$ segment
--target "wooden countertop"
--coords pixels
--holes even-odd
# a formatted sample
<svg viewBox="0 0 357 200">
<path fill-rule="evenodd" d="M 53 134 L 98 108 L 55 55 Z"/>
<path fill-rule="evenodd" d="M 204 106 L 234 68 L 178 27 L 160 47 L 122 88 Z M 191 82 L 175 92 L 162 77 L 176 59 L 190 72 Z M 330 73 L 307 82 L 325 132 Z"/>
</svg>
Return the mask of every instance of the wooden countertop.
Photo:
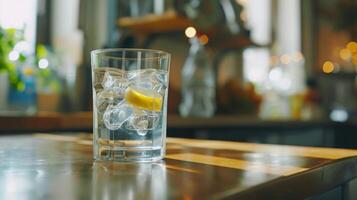
<svg viewBox="0 0 357 200">
<path fill-rule="evenodd" d="M 87 131 L 92 129 L 93 120 L 92 116 L 92 112 L 83 112 L 69 113 L 47 112 L 40 112 L 34 115 L 29 115 L 9 114 L 0 116 L 0 132 L 19 131 L 24 131 L 28 132 L 41 131 L 39 132 L 46 131 Z"/>
<path fill-rule="evenodd" d="M 49 112 L 40 112 L 35 115 L 0 115 L 0 132 L 18 131 L 35 132 L 62 131 L 91 131 L 93 122 L 92 117 L 92 112 L 63 113 Z M 168 115 L 168 128 L 215 128 L 244 127 L 264 127 L 262 128 L 271 127 L 298 127 L 321 126 L 326 126 L 334 125 L 336 124 L 327 120 L 307 121 L 285 120 L 284 121 L 278 120 L 262 120 L 252 116 L 216 116 L 212 118 L 183 118 L 177 115 Z M 348 122 L 347 124 L 356 125 L 357 123 L 352 123 Z"/>
<path fill-rule="evenodd" d="M 55 199 L 302 199 L 310 197 L 343 184 L 357 177 L 357 150 L 270 145 L 230 142 L 171 138 L 167 139 L 167 156 L 163 161 L 152 163 L 129 163 L 92 162 L 92 142 L 87 135 L 58 135 L 37 134 L 22 136 L 0 136 L 0 199 Z"/>
</svg>

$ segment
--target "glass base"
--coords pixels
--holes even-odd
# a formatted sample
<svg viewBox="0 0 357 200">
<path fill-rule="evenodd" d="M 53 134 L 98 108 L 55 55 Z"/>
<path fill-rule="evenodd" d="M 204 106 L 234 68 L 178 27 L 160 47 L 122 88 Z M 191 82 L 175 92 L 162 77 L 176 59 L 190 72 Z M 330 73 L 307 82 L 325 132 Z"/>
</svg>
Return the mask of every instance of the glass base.
<svg viewBox="0 0 357 200">
<path fill-rule="evenodd" d="M 98 161 L 107 161 L 128 162 L 154 162 L 160 160 L 164 158 L 164 152 L 162 148 L 160 147 L 135 147 L 137 148 L 129 147 L 125 148 L 122 147 L 118 148 L 114 148 L 111 146 L 102 146 L 98 149 L 98 153 L 95 152 L 94 159 Z"/>
</svg>

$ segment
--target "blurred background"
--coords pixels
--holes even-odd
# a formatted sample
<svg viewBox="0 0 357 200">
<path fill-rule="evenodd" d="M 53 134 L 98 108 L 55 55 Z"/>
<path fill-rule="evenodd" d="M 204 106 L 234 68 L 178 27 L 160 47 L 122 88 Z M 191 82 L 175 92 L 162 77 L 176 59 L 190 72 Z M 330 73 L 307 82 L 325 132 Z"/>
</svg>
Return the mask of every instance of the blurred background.
<svg viewBox="0 0 357 200">
<path fill-rule="evenodd" d="M 172 54 L 168 110 L 168 136 L 300 145 L 357 148 L 357 0 L 351 0 L 199 0 L 101 0 L 0 0 L 0 133 L 17 133 L 39 131 L 92 131 L 92 100 L 90 51 L 99 48 L 147 48 L 164 50 Z M 189 94 L 195 94 L 196 98 L 192 101 Z M 198 88 L 191 84 L 201 84 Z M 185 69 L 191 74 L 184 73 Z"/>
</svg>

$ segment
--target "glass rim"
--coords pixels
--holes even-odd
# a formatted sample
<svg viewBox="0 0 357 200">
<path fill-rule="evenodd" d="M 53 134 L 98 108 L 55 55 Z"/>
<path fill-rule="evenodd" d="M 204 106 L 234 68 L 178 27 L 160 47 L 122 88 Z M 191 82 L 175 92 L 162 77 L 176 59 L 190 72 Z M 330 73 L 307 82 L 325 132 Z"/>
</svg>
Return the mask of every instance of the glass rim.
<svg viewBox="0 0 357 200">
<path fill-rule="evenodd" d="M 159 56 L 151 57 L 152 58 L 158 58 L 162 57 L 160 55 L 163 57 L 167 56 L 167 58 L 171 58 L 171 54 L 167 52 L 160 50 L 152 49 L 134 48 L 104 48 L 102 49 L 97 49 L 90 51 L 91 55 L 99 55 L 103 53 L 118 52 L 143 52 L 152 53 L 156 53 L 160 54 Z M 124 58 L 112 56 L 104 55 L 103 56 L 112 58 L 117 59 L 137 59 L 135 58 Z"/>
</svg>

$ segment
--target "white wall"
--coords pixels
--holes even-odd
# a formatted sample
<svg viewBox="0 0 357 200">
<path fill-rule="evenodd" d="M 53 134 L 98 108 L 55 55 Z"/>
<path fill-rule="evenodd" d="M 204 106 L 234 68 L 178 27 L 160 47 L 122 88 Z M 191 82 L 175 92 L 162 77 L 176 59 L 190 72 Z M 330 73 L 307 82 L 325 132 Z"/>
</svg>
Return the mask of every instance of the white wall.
<svg viewBox="0 0 357 200">
<path fill-rule="evenodd" d="M 247 16 L 247 24 L 248 28 L 251 32 L 251 40 L 255 43 L 261 45 L 269 45 L 272 41 L 272 33 L 271 10 L 272 4 L 271 0 L 251 0 L 247 1 L 240 1 L 244 2 Z M 269 48 L 248 48 L 243 51 L 243 59 L 244 77 L 245 81 L 256 83 L 258 87 L 262 85 L 266 79 L 268 75 L 269 71 L 269 63 L 270 55 Z"/>
<path fill-rule="evenodd" d="M 82 60 L 82 53 L 83 37 L 82 32 L 78 29 L 79 7 L 79 0 L 52 0 L 52 7 L 51 28 L 52 44 L 54 48 L 58 51 L 64 51 L 68 53 L 75 64 L 80 64 Z"/>
<path fill-rule="evenodd" d="M 283 66 L 285 72 L 284 77 L 290 81 L 290 87 L 286 91 L 291 94 L 302 92 L 305 88 L 305 69 L 304 67 L 305 63 L 303 58 L 297 62 L 293 62 L 294 58 L 293 59 L 294 54 L 301 52 L 302 47 L 301 46 L 301 0 L 278 0 L 277 11 L 276 44 L 276 54 L 281 56 L 285 54 L 290 56 L 290 63 Z"/>
<path fill-rule="evenodd" d="M 245 5 L 247 16 L 247 21 L 248 27 L 251 31 L 251 39 L 256 43 L 261 45 L 265 45 L 270 43 L 272 38 L 271 37 L 271 32 L 272 34 L 271 27 L 272 29 L 271 22 L 271 0 L 250 0 L 246 2 L 246 7 Z"/>
<path fill-rule="evenodd" d="M 276 40 L 278 46 L 277 53 L 280 54 L 288 54 L 296 52 L 301 50 L 301 11 L 301 4 L 300 0 L 278 0 L 277 9 L 277 15 Z"/>
</svg>

